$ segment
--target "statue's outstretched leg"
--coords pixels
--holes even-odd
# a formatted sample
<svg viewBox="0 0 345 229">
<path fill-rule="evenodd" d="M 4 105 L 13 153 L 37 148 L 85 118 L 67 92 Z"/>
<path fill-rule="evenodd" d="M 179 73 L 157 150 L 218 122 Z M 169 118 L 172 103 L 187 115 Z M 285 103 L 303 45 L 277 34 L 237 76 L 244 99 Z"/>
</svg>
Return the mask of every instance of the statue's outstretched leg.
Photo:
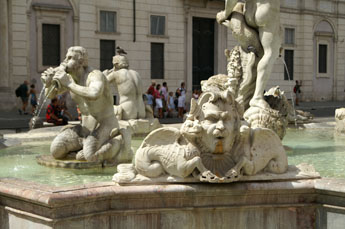
<svg viewBox="0 0 345 229">
<path fill-rule="evenodd" d="M 279 57 L 279 51 L 281 44 L 279 32 L 279 24 L 271 22 L 271 26 L 267 25 L 263 27 L 259 27 L 259 34 L 260 40 L 264 50 L 264 55 L 260 60 L 257 67 L 257 73 L 256 86 L 255 91 L 253 97 L 250 101 L 250 106 L 257 107 L 265 109 L 270 107 L 264 99 L 264 90 L 268 80 L 270 77 L 274 64 L 275 60 Z"/>
</svg>

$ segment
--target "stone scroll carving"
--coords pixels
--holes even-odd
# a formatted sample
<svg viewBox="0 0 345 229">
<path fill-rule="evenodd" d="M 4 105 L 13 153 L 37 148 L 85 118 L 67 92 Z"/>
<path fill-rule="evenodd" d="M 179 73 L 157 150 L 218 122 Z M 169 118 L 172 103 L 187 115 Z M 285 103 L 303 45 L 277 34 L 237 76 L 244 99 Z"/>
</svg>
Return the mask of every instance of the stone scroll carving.
<svg viewBox="0 0 345 229">
<path fill-rule="evenodd" d="M 123 164 L 118 166 L 118 173 L 114 175 L 113 180 L 120 184 L 152 181 L 166 177 L 166 181 L 179 178 L 182 182 L 190 179 L 195 181 L 216 183 L 221 182 L 233 182 L 241 180 L 243 176 L 251 176 L 264 171 L 270 173 L 284 173 L 288 166 L 285 151 L 278 136 L 272 131 L 268 129 L 253 129 L 241 124 L 241 109 L 230 91 L 221 92 L 207 92 L 202 95 L 197 102 L 191 100 L 191 111 L 180 129 L 165 127 L 156 130 L 150 133 L 136 152 L 133 164 Z"/>
</svg>

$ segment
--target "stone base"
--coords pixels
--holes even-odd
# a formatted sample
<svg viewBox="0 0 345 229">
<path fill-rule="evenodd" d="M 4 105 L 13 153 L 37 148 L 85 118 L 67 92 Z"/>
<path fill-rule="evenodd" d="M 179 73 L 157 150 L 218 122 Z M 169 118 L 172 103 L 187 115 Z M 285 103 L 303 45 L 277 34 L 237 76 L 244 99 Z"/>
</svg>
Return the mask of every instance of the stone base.
<svg viewBox="0 0 345 229">
<path fill-rule="evenodd" d="M 177 177 L 168 175 L 161 176 L 156 178 L 149 178 L 139 174 L 135 174 L 135 171 L 132 164 L 120 164 L 118 167 L 118 172 L 113 177 L 114 182 L 120 185 L 136 185 L 140 184 L 145 185 L 149 184 L 176 183 L 203 183 L 198 179 L 191 176 L 184 178 Z M 257 174 L 253 176 L 242 176 L 238 182 L 245 181 L 275 181 L 290 180 L 307 179 L 311 179 L 320 178 L 320 173 L 316 172 L 312 165 L 304 164 L 296 165 L 289 165 L 288 171 L 284 174 L 262 173 Z M 229 183 L 226 179 L 221 179 L 216 183 Z"/>
<path fill-rule="evenodd" d="M 288 122 L 287 118 L 285 116 L 281 115 L 279 111 L 270 108 L 264 109 L 256 107 L 250 107 L 250 108 L 246 110 L 243 116 L 244 119 L 250 124 L 251 128 L 267 128 L 272 130 L 278 135 L 280 139 L 283 139 L 286 133 L 286 129 Z"/>
<path fill-rule="evenodd" d="M 106 167 L 113 167 L 117 165 L 117 163 L 107 163 L 95 162 L 81 161 L 73 159 L 65 159 L 59 160 L 54 158 L 50 155 L 41 155 L 36 157 L 36 160 L 38 164 L 50 167 L 61 168 L 83 169 L 88 169 Z"/>
<path fill-rule="evenodd" d="M 17 179 L 0 178 L 0 229 L 23 228 L 124 228 L 186 228 L 190 229 L 209 228 L 253 228 L 257 229 L 278 228 L 282 229 L 299 228 L 307 229 L 312 228 L 343 228 L 345 220 L 345 202 L 344 193 L 345 181 L 338 179 L 321 179 L 286 181 L 278 181 L 242 182 L 230 184 L 181 184 L 134 186 L 117 186 L 110 182 L 96 183 L 70 187 L 57 187 L 42 185 Z"/>
<path fill-rule="evenodd" d="M 132 135 L 137 136 L 145 136 L 152 131 L 161 127 L 162 127 L 158 119 L 154 118 L 156 119 L 141 119 L 123 120 L 119 120 L 120 129 L 121 128 L 129 129 L 132 131 Z"/>
<path fill-rule="evenodd" d="M 68 159 L 58 160 L 54 158 L 50 155 L 41 155 L 36 157 L 36 160 L 38 164 L 51 167 L 62 168 L 84 169 L 96 168 L 100 168 L 102 167 L 102 163 L 98 162 L 94 162 L 80 161 L 73 159 Z"/>
</svg>

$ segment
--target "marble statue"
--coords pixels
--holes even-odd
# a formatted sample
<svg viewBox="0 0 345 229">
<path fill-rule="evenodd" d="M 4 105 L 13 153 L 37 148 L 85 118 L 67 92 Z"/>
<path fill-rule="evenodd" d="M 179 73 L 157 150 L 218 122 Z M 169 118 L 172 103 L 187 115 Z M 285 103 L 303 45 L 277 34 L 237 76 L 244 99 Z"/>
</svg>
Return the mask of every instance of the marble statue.
<svg viewBox="0 0 345 229">
<path fill-rule="evenodd" d="M 340 108 L 335 110 L 335 119 L 336 123 L 335 128 L 337 134 L 343 135 L 345 132 L 345 108 Z"/>
<path fill-rule="evenodd" d="M 232 182 L 241 180 L 243 176 L 251 176 L 263 172 L 280 174 L 285 172 L 288 167 L 285 151 L 278 136 L 271 130 L 258 128 L 254 129 L 241 124 L 241 110 L 230 90 L 219 92 L 207 92 L 202 94 L 198 101 L 191 99 L 191 109 L 185 121 L 180 129 L 164 127 L 151 132 L 145 139 L 135 155 L 133 164 L 122 164 L 118 166 L 118 172 L 112 179 L 118 183 L 139 183 L 162 178 L 168 174 L 167 180 L 180 178 L 179 182 L 191 178 L 198 181 L 215 183 L 222 182 Z"/>
<path fill-rule="evenodd" d="M 250 124 L 251 128 L 268 128 L 274 131 L 282 140 L 285 135 L 287 127 L 289 123 L 295 124 L 295 122 L 300 123 L 305 123 L 310 121 L 313 117 L 310 113 L 299 110 L 295 110 L 286 97 L 284 91 L 281 91 L 279 86 L 270 88 L 264 95 L 264 99 L 270 105 L 270 109 L 263 109 L 256 107 L 252 107 L 245 112 L 243 118 Z M 240 77 L 236 78 L 230 70 L 228 75 L 220 74 L 211 77 L 207 80 L 201 81 L 202 91 L 207 92 L 217 91 L 222 92 L 227 90 L 235 94 L 236 100 L 240 105 L 239 109 L 243 110 L 243 97 L 239 96 L 239 95 L 244 87 L 240 87 L 237 80 L 242 78 Z"/>
<path fill-rule="evenodd" d="M 113 163 L 119 154 L 131 154 L 130 146 L 131 136 L 126 130 L 120 128 L 119 124 L 114 112 L 113 103 L 113 97 L 110 90 L 109 83 L 107 79 L 101 71 L 92 69 L 88 64 L 88 56 L 85 48 L 79 46 L 69 47 L 65 60 L 56 69 L 50 68 L 43 72 L 41 78 L 46 88 L 46 93 L 51 98 L 66 91 L 70 92 L 72 98 L 79 108 L 82 115 L 82 124 L 75 126 L 66 126 L 53 141 L 50 148 L 52 156 L 56 159 L 63 159 L 72 156 L 78 160 L 84 160 L 92 162 L 106 162 Z M 77 151 L 76 155 L 72 154 Z"/>
<path fill-rule="evenodd" d="M 158 119 L 154 119 L 152 109 L 149 105 L 145 105 L 143 98 L 143 91 L 142 82 L 139 73 L 133 70 L 129 69 L 129 62 L 122 48 L 121 53 L 113 57 L 113 69 L 107 70 L 103 72 L 106 76 L 108 82 L 114 85 L 117 89 L 119 96 L 119 105 L 114 106 L 116 116 L 120 122 L 120 127 L 130 127 L 134 134 L 146 134 L 155 129 L 156 129 L 162 126 L 159 123 Z"/>
<path fill-rule="evenodd" d="M 238 40 L 242 50 L 248 53 L 253 53 L 253 58 L 255 54 L 257 64 L 252 63 L 251 67 L 253 68 L 254 76 L 256 73 L 255 89 L 252 97 L 249 103 L 251 107 L 258 107 L 262 109 L 270 108 L 264 98 L 264 90 L 271 73 L 275 61 L 278 56 L 281 45 L 280 28 L 280 0 L 248 0 L 243 3 L 242 1 L 234 0 L 225 0 L 225 10 L 218 13 L 217 18 L 218 23 L 223 24 L 231 29 L 234 35 Z M 249 57 L 249 62 L 256 62 L 251 60 Z"/>
<path fill-rule="evenodd" d="M 122 55 L 117 55 L 113 57 L 113 64 L 114 68 L 110 70 L 106 70 L 103 72 L 106 76 L 108 81 L 112 84 L 116 85 L 119 96 L 120 101 L 118 106 L 116 106 L 116 115 L 119 120 L 126 120 L 133 119 L 146 118 L 145 105 L 142 96 L 142 82 L 139 75 L 136 71 L 128 69 L 129 65 L 127 57 Z"/>
</svg>

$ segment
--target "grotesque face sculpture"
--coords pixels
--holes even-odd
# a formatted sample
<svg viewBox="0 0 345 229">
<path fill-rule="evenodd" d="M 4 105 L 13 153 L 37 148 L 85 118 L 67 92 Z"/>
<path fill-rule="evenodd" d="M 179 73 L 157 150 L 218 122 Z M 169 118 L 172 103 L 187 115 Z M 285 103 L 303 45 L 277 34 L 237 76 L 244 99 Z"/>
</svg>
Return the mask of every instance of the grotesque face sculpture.
<svg viewBox="0 0 345 229">
<path fill-rule="evenodd" d="M 184 135 L 189 141 L 193 142 L 200 152 L 200 155 L 205 166 L 216 174 L 221 175 L 230 169 L 234 164 L 231 158 L 232 149 L 233 149 L 239 136 L 240 120 L 240 111 L 238 103 L 234 99 L 230 92 L 226 91 L 227 92 L 208 92 L 203 94 L 197 103 L 192 100 L 191 111 L 187 118 L 187 120 L 182 127 L 182 131 Z"/>
<path fill-rule="evenodd" d="M 236 119 L 231 111 L 231 105 L 225 103 L 219 99 L 213 102 L 208 102 L 202 105 L 202 114 L 200 118 L 200 123 L 203 129 L 202 140 L 205 145 L 204 145 L 207 152 L 217 154 L 221 154 L 225 152 L 230 151 L 233 145 L 235 138 L 236 132 L 235 132 L 237 120 Z"/>
</svg>

